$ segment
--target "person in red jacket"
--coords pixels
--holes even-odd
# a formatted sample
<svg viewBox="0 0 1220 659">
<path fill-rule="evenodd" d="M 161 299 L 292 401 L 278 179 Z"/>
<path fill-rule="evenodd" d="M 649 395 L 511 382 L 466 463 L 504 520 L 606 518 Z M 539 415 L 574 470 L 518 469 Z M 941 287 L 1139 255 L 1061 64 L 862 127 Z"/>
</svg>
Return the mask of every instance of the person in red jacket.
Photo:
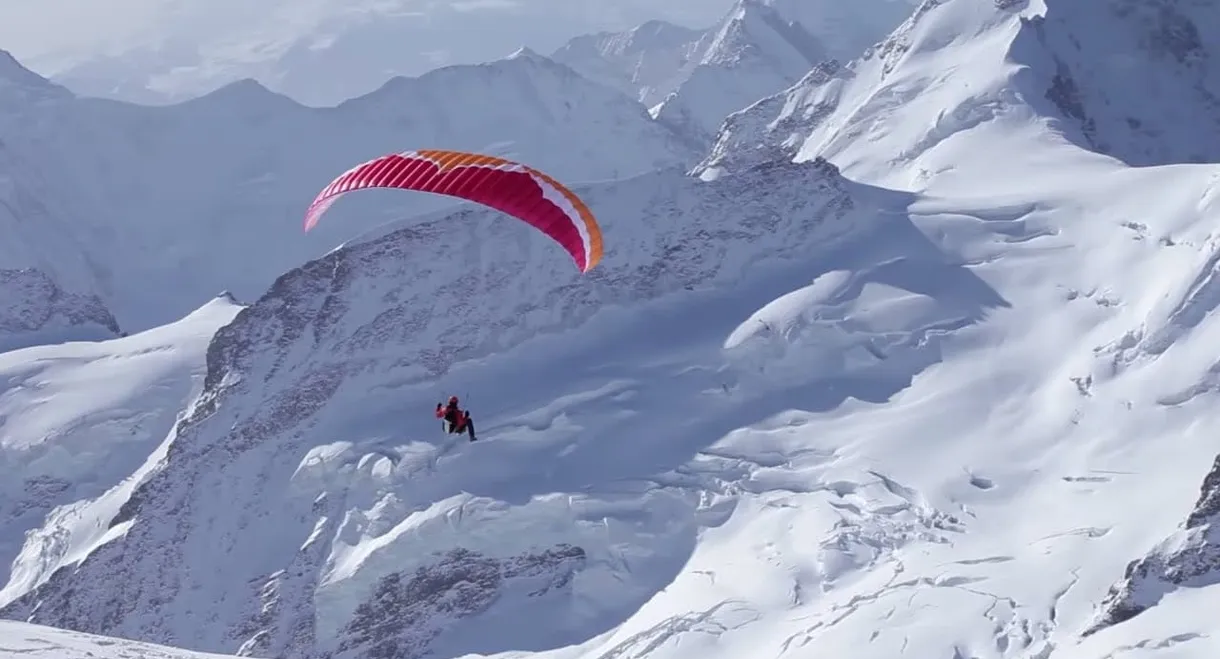
<svg viewBox="0 0 1220 659">
<path fill-rule="evenodd" d="M 444 420 L 448 425 L 447 432 L 451 434 L 466 432 L 472 442 L 476 440 L 474 425 L 473 421 L 468 410 L 461 410 L 459 406 L 459 399 L 455 396 L 450 396 L 447 406 L 437 402 L 435 414 L 436 418 Z"/>
</svg>

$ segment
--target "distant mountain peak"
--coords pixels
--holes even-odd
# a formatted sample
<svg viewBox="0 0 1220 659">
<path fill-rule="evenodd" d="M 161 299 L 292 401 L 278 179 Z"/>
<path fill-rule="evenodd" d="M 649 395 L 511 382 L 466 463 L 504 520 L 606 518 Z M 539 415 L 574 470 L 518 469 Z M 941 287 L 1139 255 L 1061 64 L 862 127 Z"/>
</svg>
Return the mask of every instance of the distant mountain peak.
<svg viewBox="0 0 1220 659">
<path fill-rule="evenodd" d="M 521 59 L 534 60 L 550 60 L 527 46 L 522 46 L 505 58 L 509 60 Z"/>
<path fill-rule="evenodd" d="M 0 118 L 5 119 L 0 152 L 0 229 L 8 238 L 0 249 L 0 268 L 42 264 L 64 291 L 97 292 L 125 329 L 135 331 L 169 322 L 225 289 L 246 300 L 289 267 L 373 228 L 458 203 L 454 199 L 422 194 L 354 195 L 335 207 L 327 222 L 306 237 L 299 229 L 308 201 L 334 177 L 355 164 L 386 153 L 427 146 L 481 152 L 523 160 L 567 182 L 624 178 L 661 168 L 691 166 L 698 155 L 678 134 L 653 121 L 639 103 L 525 48 L 516 55 L 483 65 L 460 65 L 394 81 L 371 93 L 335 107 L 306 107 L 250 78 L 233 82 L 202 97 L 163 107 L 68 96 L 49 111 L 40 100 L 44 95 L 6 82 L 15 73 L 55 91 L 62 90 L 4 60 L 6 77 L 0 81 Z"/>
<path fill-rule="evenodd" d="M 244 78 L 224 85 L 200 97 L 184 101 L 176 105 L 187 107 L 220 107 L 228 111 L 236 108 L 265 110 L 271 108 L 302 107 L 298 102 L 282 94 L 275 92 L 253 78 Z"/>
<path fill-rule="evenodd" d="M 747 53 L 769 58 L 784 57 L 803 72 L 828 56 L 826 51 L 817 41 L 799 22 L 788 20 L 772 6 L 760 0 L 740 0 L 715 32 L 703 61 L 710 64 L 722 61 L 734 62 Z"/>
<path fill-rule="evenodd" d="M 73 94 L 65 88 L 41 76 L 27 68 L 16 59 L 10 52 L 0 49 L 0 97 L 13 100 L 28 99 L 72 98 Z M 10 108 L 0 108 L 1 113 Z"/>
<path fill-rule="evenodd" d="M 706 33 L 696 47 L 697 56 L 684 81 L 652 110 L 656 118 L 702 144 L 711 145 L 719 128 L 727 116 L 787 87 L 800 79 L 812 68 L 826 57 L 826 51 L 799 23 L 786 19 L 773 7 L 759 0 L 740 0 L 716 28 Z"/>
</svg>

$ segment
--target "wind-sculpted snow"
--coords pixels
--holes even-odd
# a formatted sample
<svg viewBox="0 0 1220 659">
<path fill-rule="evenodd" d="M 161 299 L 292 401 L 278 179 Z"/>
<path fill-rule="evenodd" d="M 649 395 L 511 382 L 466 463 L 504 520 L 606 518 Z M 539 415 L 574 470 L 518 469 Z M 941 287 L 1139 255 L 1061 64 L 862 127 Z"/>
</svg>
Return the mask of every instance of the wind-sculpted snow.
<svg viewBox="0 0 1220 659">
<path fill-rule="evenodd" d="M 607 254 L 600 268 L 578 279 L 560 256 L 510 221 L 473 211 L 347 247 L 282 276 L 267 294 L 215 335 L 204 393 L 178 428 L 163 465 L 145 480 L 110 525 L 123 531 L 74 568 L 65 568 L 4 610 L 5 616 L 213 651 L 296 656 L 313 649 L 342 657 L 539 651 L 591 640 L 625 620 L 679 572 L 700 530 L 727 520 L 739 490 L 795 487 L 789 476 L 759 472 L 769 460 L 730 445 L 698 455 L 725 433 L 795 403 L 831 408 L 849 396 L 883 401 L 938 358 L 938 337 L 975 322 L 1004 300 L 917 235 L 903 213 L 906 198 L 846 183 L 826 163 L 778 163 L 710 184 L 669 172 L 591 188 L 583 193 L 604 210 Z M 788 394 L 752 385 L 753 369 L 723 354 L 723 336 L 747 319 L 762 290 L 800 287 L 799 280 L 835 268 L 858 274 L 826 307 L 839 313 L 842 341 L 868 343 L 885 352 L 883 361 L 787 375 Z M 839 533 L 823 555 L 830 573 L 879 560 L 885 549 L 960 532 L 961 520 L 889 479 L 877 493 L 865 474 L 830 485 L 857 511 L 859 525 Z M 470 390 L 481 442 L 438 441 L 430 407 L 438 377 L 452 390 Z M 886 310 L 925 306 L 924 320 L 886 322 Z M 483 270 L 463 266 L 488 242 L 498 246 Z M 702 356 L 685 366 L 672 365 L 680 344 Z M 470 224 L 487 242 L 463 241 L 453 225 Z M 693 333 L 665 318 L 674 314 L 701 320 Z M 821 339 L 789 338 L 813 351 Z M 698 412 L 716 398 L 720 413 Z M 637 355 L 621 363 L 612 349 Z"/>
<path fill-rule="evenodd" d="M 1215 168 L 1179 165 L 1135 170 L 1093 152 L 1044 96 L 1047 68 L 1030 56 L 1034 23 L 1019 20 L 1043 9 L 1035 3 L 946 2 L 925 2 L 909 22 L 862 60 L 843 67 L 821 66 L 805 82 L 729 118 L 711 157 L 696 170 L 708 181 L 776 157 L 798 161 L 822 154 L 856 178 L 927 191 L 919 227 L 945 249 L 962 256 L 1013 305 L 977 326 L 948 334 L 943 361 L 896 400 L 872 408 L 857 405 L 812 428 L 794 419 L 818 448 L 844 441 L 873 461 L 897 464 L 934 445 L 941 447 L 924 467 L 905 466 L 886 475 L 944 472 L 931 488 L 970 507 L 963 534 L 949 537 L 950 553 L 906 554 L 892 571 L 874 566 L 857 588 L 824 597 L 805 630 L 768 626 L 786 639 L 783 648 L 873 656 L 1050 657 L 1214 657 L 1214 525 L 1193 514 L 1189 531 L 1179 525 L 1189 508 L 1207 509 L 1211 482 L 1199 493 L 1198 480 L 1214 458 L 1215 396 L 1220 387 L 1216 357 L 1216 222 L 1219 199 Z M 841 332 L 836 300 L 860 275 L 848 269 L 765 306 L 737 337 L 746 364 L 767 360 L 749 385 L 770 386 L 805 370 L 889 362 L 880 343 Z M 895 320 L 937 318 L 921 300 L 880 288 Z M 1083 7 L 1074 27 L 1102 40 L 1107 31 Z M 1005 236 L 993 249 L 974 242 L 976 229 Z M 766 634 L 756 628 L 739 636 L 739 649 Z M 1084 53 L 1081 65 L 1107 62 L 1098 53 Z M 935 632 L 922 620 L 935 609 Z M 927 493 L 929 488 L 907 478 L 908 487 Z M 1149 98 L 1139 109 L 1151 111 L 1159 99 Z M 1047 16 L 1071 9 L 1052 3 Z M 792 338 L 815 337 L 808 348 Z"/>
<path fill-rule="evenodd" d="M 125 331 L 133 332 L 175 320 L 226 289 L 240 299 L 256 299 L 278 275 L 369 229 L 421 213 L 455 208 L 456 200 L 427 194 L 375 192 L 354 196 L 333 208 L 326 221 L 306 237 L 300 229 L 306 205 L 325 184 L 352 165 L 388 152 L 427 147 L 473 150 L 520 159 L 568 184 L 625 177 L 660 168 L 687 165 L 694 160 L 687 145 L 653 120 L 639 104 L 531 51 L 488 64 L 441 69 L 416 79 L 394 79 L 374 93 L 328 109 L 308 109 L 246 80 L 204 97 L 170 107 L 146 107 L 75 97 L 21 69 L 0 74 L 0 102 L 0 226 L 10 238 L 0 248 L 0 268 L 38 268 L 70 294 L 97 294 Z"/>
<path fill-rule="evenodd" d="M 582 191 L 608 211 L 606 267 L 578 278 L 561 253 L 506 219 L 475 212 L 369 238 L 290 272 L 214 338 L 205 393 L 178 427 L 163 464 L 130 496 L 101 545 L 3 609 L 5 616 L 193 648 L 263 656 L 486 655 L 515 652 L 544 657 L 730 658 L 802 652 L 881 659 L 907 655 L 999 658 L 1145 656 L 1210 659 L 1215 588 L 1183 588 L 1137 617 L 1081 638 L 1108 590 L 1140 547 L 1153 547 L 1175 531 L 1184 509 L 1199 498 L 1198 478 L 1214 457 L 1215 393 L 1206 388 L 1219 327 L 1203 302 L 1212 235 L 1214 169 L 1195 166 L 1131 170 L 1061 143 L 1049 148 L 1015 138 L 961 161 L 978 197 L 915 197 L 847 183 L 822 162 L 777 163 L 703 183 L 671 172 Z M 480 442 L 440 434 L 430 408 L 451 391 L 473 409 Z M 475 223 L 501 247 L 484 271 L 463 266 L 475 247 L 446 239 L 452 221 Z M 1070 176 L 1036 169 L 1052 148 Z M 936 185 L 949 191 L 965 184 L 946 174 Z M 1128 336 L 1161 336 L 1146 350 Z"/>
</svg>

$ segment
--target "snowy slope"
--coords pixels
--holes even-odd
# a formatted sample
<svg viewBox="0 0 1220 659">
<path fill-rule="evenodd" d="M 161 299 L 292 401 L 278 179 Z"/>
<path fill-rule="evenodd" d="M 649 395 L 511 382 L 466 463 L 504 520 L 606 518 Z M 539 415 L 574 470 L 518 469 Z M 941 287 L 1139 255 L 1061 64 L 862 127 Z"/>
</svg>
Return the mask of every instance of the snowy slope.
<svg viewBox="0 0 1220 659">
<path fill-rule="evenodd" d="M 1026 343 L 1025 364 L 978 375 L 944 373 L 945 392 L 990 387 L 996 397 L 962 395 L 960 404 L 936 407 L 982 442 L 1005 441 L 1005 456 L 1057 470 L 1061 487 L 1046 486 L 1046 497 L 1086 495 L 1072 505 L 1007 494 L 1018 518 L 989 543 L 997 555 L 971 564 L 1011 565 L 978 575 L 988 582 L 1014 579 L 1004 592 L 969 587 L 998 600 L 986 617 L 1026 602 L 1019 590 L 1038 589 L 1054 604 L 1052 617 L 1031 616 L 1025 607 L 996 619 L 998 630 L 1021 630 L 1017 636 L 998 637 L 986 657 L 1028 652 L 1038 656 L 1092 633 L 1070 656 L 1214 656 L 1216 649 L 1208 614 L 1220 599 L 1216 558 L 1214 444 L 1210 438 L 1213 380 L 1215 235 L 1220 213 L 1217 166 L 1168 166 L 1139 171 L 1081 148 L 1107 153 L 1135 165 L 1218 159 L 1206 136 L 1191 139 L 1216 116 L 1205 76 L 1214 55 L 1192 37 L 1213 26 L 1192 3 L 1160 2 L 1155 22 L 1122 3 L 1005 3 L 997 8 L 953 0 L 924 3 L 914 18 L 865 59 L 848 67 L 823 66 L 795 87 L 730 118 L 701 173 L 707 180 L 778 157 L 829 157 L 853 176 L 970 202 L 976 210 L 965 213 L 942 200 L 925 229 L 961 250 L 964 227 L 993 225 L 1015 233 L 1034 224 L 1062 237 L 1045 252 L 1063 251 L 1064 260 L 1053 266 L 1035 249 L 1020 260 L 989 249 L 977 255 L 977 270 L 998 288 L 1030 321 L 1001 330 L 1008 341 L 972 340 L 1001 365 L 1005 351 Z M 1089 547 L 1027 572 L 1013 548 L 1075 535 Z M 1110 80 L 1101 64 L 1116 64 L 1114 37 L 1139 56 L 1145 74 Z M 1075 448 L 1036 452 L 1024 434 L 1058 437 Z M 966 423 L 971 405 L 995 409 L 1004 422 Z M 1135 97 L 1134 80 L 1155 81 L 1163 93 Z M 1050 509 L 1068 536 L 1033 522 Z M 978 474 L 978 448 L 952 461 Z M 954 646 L 964 657 L 980 651 L 981 638 Z M 1076 391 L 1076 403 L 1051 396 L 1057 387 Z M 932 425 L 915 426 L 908 436 L 938 436 Z M 1066 627 L 1057 637 L 1039 642 L 1038 630 Z M 989 473 L 975 486 L 994 492 L 998 481 Z M 1180 62 L 1170 45 L 1193 44 Z M 1041 370 L 1047 386 L 1027 384 Z M 918 647 L 908 635 L 903 648 Z"/>
<path fill-rule="evenodd" d="M 145 482 L 111 525 L 123 535 L 95 552 L 77 571 L 66 569 L 4 609 L 5 616 L 212 651 L 299 654 L 312 646 L 355 651 L 385 642 L 457 652 L 485 652 L 584 640 L 639 607 L 678 568 L 696 529 L 701 486 L 632 493 L 617 482 L 676 467 L 702 443 L 735 426 L 732 414 L 690 431 L 680 417 L 657 428 L 630 405 L 658 394 L 647 382 L 677 367 L 664 352 L 691 337 L 668 318 L 692 313 L 714 329 L 763 290 L 806 276 L 809 256 L 881 231 L 874 208 L 903 202 L 847 185 L 821 164 L 772 166 L 724 183 L 704 184 L 673 171 L 587 189 L 587 198 L 605 209 L 608 252 L 602 267 L 580 279 L 560 252 L 518 223 L 484 213 L 465 214 L 345 248 L 281 277 L 269 293 L 218 334 L 209 351 L 208 389 L 189 411 L 162 467 Z M 507 352 L 484 366 L 500 372 L 467 380 L 486 442 L 454 455 L 455 465 L 436 472 L 435 380 L 459 363 Z M 967 298 L 927 309 L 926 323 L 978 317 L 980 305 L 992 303 L 967 275 L 945 272 L 948 287 L 961 287 Z M 673 399 L 684 410 L 724 399 L 724 370 L 707 363 L 676 377 L 700 388 Z M 553 610 L 556 625 L 503 637 L 468 632 Z M 437 265 L 490 248 L 453 224 L 476 227 L 498 245 L 477 271 Z M 927 329 L 918 323 L 877 339 L 883 350 Z M 483 586 L 460 596 L 446 585 L 464 573 Z M 593 415 L 576 436 L 568 416 L 586 406 Z M 899 381 L 924 362 L 916 356 L 893 367 Z M 842 369 L 890 370 L 864 351 L 863 361 Z M 643 348 L 658 361 L 638 370 Z M 902 215 L 884 231 L 900 237 Z M 895 275 L 882 266 L 872 277 L 888 281 Z M 640 315 L 624 311 L 655 299 Z M 912 248 L 898 242 L 887 259 Z M 838 259 L 863 258 L 844 247 Z M 912 268 L 946 268 L 916 260 Z"/>
<path fill-rule="evenodd" d="M 1220 585 L 1220 455 L 1204 479 L 1198 500 L 1179 530 L 1174 532 L 1147 555 L 1129 564 L 1122 581 L 1108 592 L 1096 622 L 1087 632 L 1092 633 L 1127 621 L 1159 605 L 1165 596 L 1184 589 L 1215 588 Z"/>
<path fill-rule="evenodd" d="M 250 81 L 234 84 L 205 97 L 171 107 L 145 107 L 74 97 L 10 63 L 0 69 L 0 95 L 8 99 L 0 113 L 0 228 L 15 238 L 0 248 L 0 268 L 37 267 L 69 293 L 97 294 L 125 331 L 136 331 L 175 320 L 225 289 L 242 299 L 255 299 L 281 273 L 370 228 L 420 213 L 454 207 L 453 199 L 421 194 L 372 192 L 338 204 L 316 230 L 305 236 L 300 227 L 305 206 L 330 179 L 358 162 L 387 152 L 424 147 L 467 149 L 520 158 L 568 183 L 614 178 L 693 161 L 687 146 L 649 116 L 638 103 L 525 49 L 491 64 L 441 69 L 419 78 L 397 78 L 376 92 L 331 109 L 307 109 Z"/>
<path fill-rule="evenodd" d="M 781 155 L 800 158 L 827 157 L 853 176 L 898 187 L 919 187 L 923 179 L 954 166 L 957 150 L 940 157 L 933 155 L 939 145 L 988 121 L 1049 123 L 1055 135 L 1137 166 L 1220 160 L 1220 102 L 1216 63 L 1220 9 L 1208 3 L 1105 0 L 1071 3 L 1018 1 L 964 6 L 942 0 L 925 2 L 907 22 L 863 58 L 846 66 L 824 65 L 796 85 L 728 119 L 703 170 L 730 170 Z"/>
<path fill-rule="evenodd" d="M 176 323 L 120 339 L 34 347 L 0 354 L 0 471 L 6 475 L 0 482 L 0 579 L 8 585 L 0 595 L 4 600 L 9 588 L 23 589 L 36 582 L 42 572 L 79 558 L 105 533 L 105 524 L 117 509 L 108 502 L 124 500 L 134 483 L 121 486 L 165 439 L 180 410 L 200 391 L 205 364 L 205 350 L 214 333 L 241 309 L 226 298 L 217 298 Z M 45 524 L 49 514 L 55 534 L 34 531 Z M 88 512 L 82 505 L 105 494 L 100 504 L 94 501 Z M 28 549 L 18 557 L 23 542 Z"/>
<path fill-rule="evenodd" d="M 75 659 L 79 658 L 100 659 L 234 659 L 222 655 L 195 653 L 174 648 L 152 645 L 17 622 L 0 621 L 0 659 Z"/>
<path fill-rule="evenodd" d="M 193 647 L 278 657 L 315 644 L 344 656 L 460 655 L 659 658 L 773 656 L 799 651 L 879 659 L 898 656 L 1211 658 L 1220 647 L 1209 633 L 1219 591 L 1187 583 L 1135 618 L 1083 638 L 1128 565 L 1210 506 L 1199 490 L 1215 456 L 1216 391 L 1209 374 L 1220 324 L 1206 312 L 1220 198 L 1214 165 L 1134 170 L 1066 144 L 992 125 L 974 135 L 990 148 L 935 185 L 956 195 L 915 197 L 826 179 L 819 165 L 777 165 L 700 185 L 649 177 L 589 191 L 590 197 L 655 208 L 656 217 L 699 217 L 699 224 L 658 223 L 653 216 L 609 225 L 607 272 L 578 281 L 560 255 L 499 219 L 463 216 L 504 230 L 504 266 L 466 282 L 433 266 L 426 291 L 455 282 L 471 302 L 429 317 L 398 283 L 421 275 L 407 255 L 434 246 L 434 225 L 349 247 L 291 273 L 217 337 L 210 350 L 208 391 L 190 411 L 167 458 L 113 523 L 122 536 L 5 609 L 6 616 Z M 473 406 L 482 441 L 447 443 L 427 413 L 437 398 L 458 391 Z M 519 322 L 493 333 L 484 328 L 507 308 Z M 754 260 L 786 245 L 791 258 L 764 265 Z"/>
<path fill-rule="evenodd" d="M 165 458 L 113 520 L 113 540 L 5 607 L 5 616 L 213 650 L 294 657 L 315 646 L 345 656 L 495 656 L 501 659 L 730 659 L 797 655 L 887 659 L 903 656 L 991 659 L 1216 658 L 1215 550 L 1218 300 L 1215 275 L 1220 257 L 1220 165 L 1181 163 L 1141 168 L 1089 149 L 1093 142 L 1044 96 L 1055 76 L 1030 39 L 1063 3 L 933 0 L 868 59 L 735 116 L 699 182 L 673 171 L 589 188 L 608 232 L 605 266 L 579 279 L 557 249 L 508 220 L 472 212 L 346 247 L 285 275 L 211 343 L 205 393 L 190 407 Z M 428 411 L 450 391 L 472 406 L 482 441 L 472 445 L 441 436 Z M 443 256 L 485 251 L 453 222 L 484 226 L 499 250 L 465 273 L 425 258 L 445 237 Z M 824 153 L 857 177 L 919 193 L 874 188 L 835 177 L 815 153 Z M 1107 135 L 1111 144 L 1150 144 L 1137 128 Z"/>
<path fill-rule="evenodd" d="M 377 88 L 394 75 L 419 75 L 439 66 L 478 63 L 498 59 L 524 46 L 549 52 L 574 35 L 605 30 L 620 30 L 654 18 L 698 26 L 708 25 L 731 4 L 731 0 L 659 3 L 648 0 L 519 0 L 512 2 L 472 2 L 460 0 L 269 0 L 254 4 L 237 0 L 116 0 L 103 7 L 76 0 L 46 0 L 37 4 L 21 3 L 0 4 L 0 47 L 7 48 L 38 71 L 82 94 L 153 104 L 194 98 L 234 81 L 251 78 L 308 105 L 333 105 Z"/>
</svg>

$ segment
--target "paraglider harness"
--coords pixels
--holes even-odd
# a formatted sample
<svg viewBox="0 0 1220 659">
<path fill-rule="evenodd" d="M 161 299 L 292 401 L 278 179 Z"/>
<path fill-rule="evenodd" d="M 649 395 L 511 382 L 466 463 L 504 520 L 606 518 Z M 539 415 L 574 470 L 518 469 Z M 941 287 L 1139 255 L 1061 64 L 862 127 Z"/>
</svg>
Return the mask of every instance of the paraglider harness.
<svg viewBox="0 0 1220 659">
<path fill-rule="evenodd" d="M 468 410 L 462 411 L 458 405 L 458 400 L 456 396 L 451 396 L 447 405 L 437 402 L 435 414 L 438 419 L 442 419 L 447 427 L 447 432 L 451 434 L 466 432 L 473 443 L 476 439 L 473 421 Z"/>
</svg>

